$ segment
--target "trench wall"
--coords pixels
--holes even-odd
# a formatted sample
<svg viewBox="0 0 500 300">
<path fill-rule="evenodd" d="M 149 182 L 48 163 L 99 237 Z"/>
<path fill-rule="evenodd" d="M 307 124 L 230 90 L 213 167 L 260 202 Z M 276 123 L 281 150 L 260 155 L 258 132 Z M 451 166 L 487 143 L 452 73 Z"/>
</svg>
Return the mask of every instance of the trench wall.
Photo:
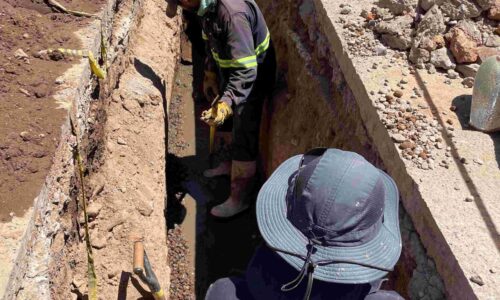
<svg viewBox="0 0 500 300">
<path fill-rule="evenodd" d="M 287 158 L 318 146 L 334 147 L 357 152 L 375 165 L 389 173 L 396 181 L 401 192 L 400 221 L 403 244 L 403 251 L 394 272 L 390 275 L 387 287 L 395 289 L 406 298 L 417 299 L 442 299 L 455 293 L 457 278 L 447 277 L 447 286 L 437 270 L 434 258 L 429 256 L 426 249 L 438 234 L 433 227 L 430 213 L 424 217 L 426 211 L 416 188 L 404 170 L 404 166 L 386 130 L 380 120 L 368 96 L 365 88 L 357 76 L 333 28 L 332 21 L 325 12 L 326 1 L 316 0 L 285 1 L 281 0 L 257 1 L 265 15 L 277 53 L 279 70 L 278 76 L 281 87 L 273 98 L 265 107 L 262 135 L 262 150 L 265 174 L 269 176 L 275 168 Z M 420 234 L 428 235 L 423 245 Z M 418 226 L 414 226 L 414 220 L 418 221 Z"/>
<path fill-rule="evenodd" d="M 93 201 L 101 193 L 105 195 L 109 193 L 104 184 L 110 182 L 113 191 L 118 191 L 114 185 L 116 178 L 106 178 L 114 165 L 105 162 L 125 155 L 109 149 L 110 132 L 117 132 L 117 124 L 125 131 L 140 135 L 143 129 L 157 136 L 155 152 L 144 152 L 152 157 L 158 155 L 164 162 L 165 144 L 164 125 L 174 71 L 178 60 L 180 20 L 179 15 L 166 17 L 167 3 L 157 0 L 108 0 L 97 21 L 76 33 L 86 48 L 100 54 L 101 29 L 107 46 L 108 77 L 104 80 L 97 80 L 91 74 L 87 59 L 83 59 L 62 76 L 67 85 L 56 93 L 55 98 L 68 112 L 68 117 L 62 126 L 61 138 L 53 160 L 52 166 L 39 195 L 34 200 L 33 214 L 25 231 L 3 299 L 80 299 L 86 294 L 86 257 L 81 225 L 82 214 L 78 204 L 80 198 L 77 169 L 72 150 L 76 141 L 69 124 L 69 117 L 76 121 L 81 151 L 86 167 L 87 194 L 94 212 L 92 220 L 96 221 L 98 212 L 109 210 L 106 222 L 102 222 L 100 228 L 114 228 L 122 224 L 119 236 L 98 236 L 99 221 L 92 224 L 94 256 L 98 273 L 98 283 L 101 299 L 110 299 L 120 295 L 119 282 L 132 271 L 129 236 L 120 233 L 129 231 L 127 213 L 123 203 Z M 147 242 L 153 260 L 166 258 L 166 230 L 160 225 L 165 223 L 163 212 L 165 190 L 164 163 L 151 164 L 151 173 L 160 174 L 154 184 L 154 195 L 149 198 L 146 207 L 149 219 L 156 229 Z M 122 116 L 127 106 L 126 101 L 132 102 L 151 109 L 136 117 L 148 125 L 139 127 L 129 119 L 123 120 L 114 116 Z M 168 292 L 169 273 L 164 263 L 159 278 Z M 137 176 L 135 180 L 144 182 L 153 177 L 147 172 L 142 172 L 147 179 Z M 121 245 L 105 248 L 106 244 L 111 238 Z M 140 151 L 130 146 L 129 158 Z M 141 173 L 132 169 L 139 162 L 133 161 L 131 176 Z M 110 111 L 113 105 L 119 106 L 122 111 Z M 106 259 L 101 258 L 112 251 L 117 252 Z M 125 263 L 114 264 L 114 257 Z M 115 145 L 118 137 L 112 136 Z M 139 67 L 135 58 L 140 58 Z M 162 26 L 158 31 L 155 26 Z M 153 130 L 147 126 L 154 126 Z"/>
</svg>

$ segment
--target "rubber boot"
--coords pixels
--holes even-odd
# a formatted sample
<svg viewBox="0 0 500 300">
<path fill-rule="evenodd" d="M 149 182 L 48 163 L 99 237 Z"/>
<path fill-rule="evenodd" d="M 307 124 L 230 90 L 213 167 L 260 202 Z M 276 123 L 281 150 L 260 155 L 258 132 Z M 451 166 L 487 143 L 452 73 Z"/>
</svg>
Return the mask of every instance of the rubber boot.
<svg viewBox="0 0 500 300">
<path fill-rule="evenodd" d="M 238 161 L 232 160 L 231 193 L 230 197 L 223 203 L 212 208 L 211 213 L 213 216 L 221 218 L 229 218 L 249 208 L 249 204 L 245 197 L 252 187 L 256 170 L 256 161 L 251 161 L 247 162 L 243 161 Z"/>
<path fill-rule="evenodd" d="M 230 175 L 231 173 L 231 161 L 222 161 L 217 167 L 210 169 L 205 170 L 203 173 L 204 177 L 210 178 L 223 175 Z"/>
</svg>

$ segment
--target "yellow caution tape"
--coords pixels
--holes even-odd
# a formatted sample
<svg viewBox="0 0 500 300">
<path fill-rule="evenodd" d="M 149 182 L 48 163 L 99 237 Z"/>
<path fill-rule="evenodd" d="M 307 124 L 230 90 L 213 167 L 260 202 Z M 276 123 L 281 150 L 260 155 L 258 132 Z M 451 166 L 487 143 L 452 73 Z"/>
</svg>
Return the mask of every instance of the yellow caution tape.
<svg viewBox="0 0 500 300">
<path fill-rule="evenodd" d="M 76 138 L 76 145 L 73 150 L 74 158 L 78 165 L 80 183 L 81 197 L 81 203 L 84 215 L 84 226 L 85 234 L 86 248 L 88 263 L 87 267 L 88 289 L 88 300 L 97 300 L 98 298 L 97 280 L 94 263 L 92 250 L 89 231 L 87 210 L 85 190 L 84 177 L 84 171 L 83 161 L 79 151 L 79 142 L 77 131 L 75 127 L 74 122 L 70 116 L 70 122 L 72 133 Z"/>
<path fill-rule="evenodd" d="M 57 51 L 67 55 L 83 57 L 87 57 L 89 61 L 89 63 L 92 73 L 101 79 L 105 79 L 107 74 L 105 69 L 102 69 L 94 57 L 92 52 L 88 50 L 78 50 L 72 49 L 58 48 L 54 50 L 53 49 L 49 49 L 48 48 L 47 53 L 51 53 Z M 101 46 L 101 52 L 103 48 L 104 48 L 104 53 L 106 53 L 105 47 Z"/>
</svg>

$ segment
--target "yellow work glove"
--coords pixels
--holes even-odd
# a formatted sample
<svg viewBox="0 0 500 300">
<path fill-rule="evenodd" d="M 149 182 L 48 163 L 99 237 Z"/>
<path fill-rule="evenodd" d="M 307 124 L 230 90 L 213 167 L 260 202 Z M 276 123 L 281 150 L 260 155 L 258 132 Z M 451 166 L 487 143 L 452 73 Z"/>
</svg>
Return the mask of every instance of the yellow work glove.
<svg viewBox="0 0 500 300">
<path fill-rule="evenodd" d="M 225 120 L 229 118 L 232 114 L 232 110 L 230 106 L 225 102 L 217 102 L 214 106 L 214 107 L 209 109 L 202 112 L 201 119 L 203 121 L 209 125 L 212 126 L 212 125 L 219 126 L 223 124 Z"/>
<path fill-rule="evenodd" d="M 216 73 L 209 71 L 205 71 L 204 73 L 203 88 L 204 95 L 207 100 L 207 101 L 212 102 L 217 95 L 219 94 L 218 89 L 218 84 L 217 77 Z"/>
</svg>

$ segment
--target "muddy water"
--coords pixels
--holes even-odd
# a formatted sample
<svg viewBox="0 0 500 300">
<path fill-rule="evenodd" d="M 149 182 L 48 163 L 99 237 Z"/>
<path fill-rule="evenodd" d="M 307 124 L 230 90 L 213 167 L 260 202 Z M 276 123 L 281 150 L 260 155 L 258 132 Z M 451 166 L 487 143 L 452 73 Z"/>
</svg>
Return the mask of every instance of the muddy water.
<svg viewBox="0 0 500 300">
<path fill-rule="evenodd" d="M 203 63 L 194 48 L 193 55 L 194 65 L 180 65 L 169 112 L 169 153 L 167 185 L 169 198 L 167 205 L 168 209 L 167 222 L 171 228 L 180 225 L 183 240 L 184 238 L 189 249 L 186 254 L 187 270 L 173 270 L 173 277 L 189 273 L 195 281 L 195 289 L 196 299 L 203 299 L 209 285 L 220 277 L 242 275 L 255 248 L 261 241 L 257 226 L 253 208 L 236 219 L 228 221 L 220 221 L 210 216 L 209 211 L 211 207 L 226 200 L 230 192 L 229 188 L 230 182 L 229 177 L 225 176 L 209 179 L 203 177 L 202 172 L 209 167 L 208 142 L 209 128 L 198 119 L 203 110 L 208 108 L 208 103 L 203 99 L 196 101 L 193 97 L 193 85 L 197 87 L 197 72 L 202 70 L 198 64 Z M 218 163 L 222 155 L 215 155 L 214 164 Z M 176 245 L 169 245 L 170 252 Z M 183 264 L 176 264 L 179 268 L 183 269 Z M 181 299 L 174 295 L 173 299 Z"/>
</svg>

